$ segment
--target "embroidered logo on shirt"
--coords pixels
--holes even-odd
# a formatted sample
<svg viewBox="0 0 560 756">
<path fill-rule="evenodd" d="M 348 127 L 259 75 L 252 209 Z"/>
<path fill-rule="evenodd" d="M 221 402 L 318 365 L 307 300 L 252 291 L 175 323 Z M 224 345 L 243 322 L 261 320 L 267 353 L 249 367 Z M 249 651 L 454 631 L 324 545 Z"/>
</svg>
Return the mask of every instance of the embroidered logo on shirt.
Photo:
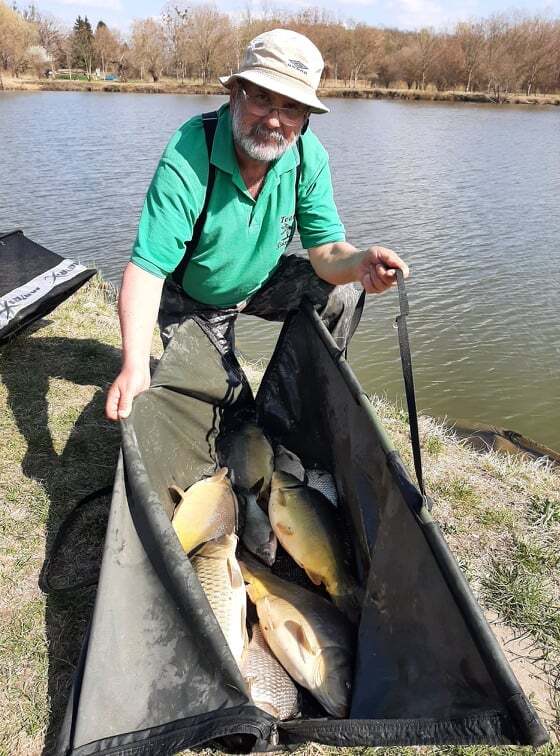
<svg viewBox="0 0 560 756">
<path fill-rule="evenodd" d="M 289 215 L 281 216 L 280 223 L 280 238 L 277 247 L 280 249 L 285 250 L 291 238 L 292 234 L 292 229 L 294 221 L 294 214 Z"/>
</svg>

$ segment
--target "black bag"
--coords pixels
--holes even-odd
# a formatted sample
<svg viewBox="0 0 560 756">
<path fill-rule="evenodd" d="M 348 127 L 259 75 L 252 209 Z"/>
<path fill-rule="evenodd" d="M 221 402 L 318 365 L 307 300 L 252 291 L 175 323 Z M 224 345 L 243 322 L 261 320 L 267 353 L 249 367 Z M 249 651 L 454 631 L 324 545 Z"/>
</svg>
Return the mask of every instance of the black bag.
<svg viewBox="0 0 560 756">
<path fill-rule="evenodd" d="M 65 259 L 27 238 L 21 230 L 5 234 L 0 234 L 0 343 L 41 317 L 47 315 L 91 278 L 97 272 L 71 260 Z"/>
<path fill-rule="evenodd" d="M 358 639 L 351 714 L 347 720 L 331 719 L 309 705 L 298 720 L 278 722 L 250 703 L 245 686 L 188 558 L 184 554 L 170 522 L 173 505 L 167 489 L 172 483 L 184 488 L 214 470 L 214 438 L 220 415 L 250 400 L 250 389 L 234 358 L 219 354 L 195 320 L 184 321 L 165 352 L 148 391 L 136 398 L 131 416 L 122 423 L 122 453 L 117 472 L 93 618 L 84 644 L 57 751 L 68 756 L 99 754 L 169 754 L 218 739 L 222 748 L 260 751 L 310 740 L 338 746 L 370 746 L 448 744 L 543 744 L 548 734 L 518 684 L 427 507 L 375 415 L 371 405 L 317 314 L 307 305 L 286 322 L 256 398 L 259 421 L 270 436 L 310 462 L 334 473 L 359 580 L 366 591 Z"/>
</svg>

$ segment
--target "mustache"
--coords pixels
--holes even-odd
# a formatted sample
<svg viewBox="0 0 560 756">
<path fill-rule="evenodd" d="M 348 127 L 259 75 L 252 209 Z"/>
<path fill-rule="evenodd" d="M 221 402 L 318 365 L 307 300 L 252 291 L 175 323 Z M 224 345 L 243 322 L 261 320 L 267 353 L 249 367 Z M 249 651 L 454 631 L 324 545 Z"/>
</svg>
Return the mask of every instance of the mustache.
<svg viewBox="0 0 560 756">
<path fill-rule="evenodd" d="M 269 129 L 261 124 L 256 124 L 251 130 L 250 136 L 255 137 L 264 137 L 270 139 L 280 145 L 284 145 L 287 141 L 283 134 L 279 130 L 273 129 Z"/>
</svg>

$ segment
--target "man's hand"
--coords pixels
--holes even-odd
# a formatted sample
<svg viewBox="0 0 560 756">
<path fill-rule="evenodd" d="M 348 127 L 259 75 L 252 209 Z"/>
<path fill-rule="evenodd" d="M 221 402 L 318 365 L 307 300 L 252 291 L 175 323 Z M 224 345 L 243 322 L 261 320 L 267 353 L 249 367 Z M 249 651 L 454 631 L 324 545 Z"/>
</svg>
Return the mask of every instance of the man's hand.
<svg viewBox="0 0 560 756">
<path fill-rule="evenodd" d="M 105 409 L 106 418 L 115 421 L 129 416 L 134 397 L 149 387 L 150 383 L 149 361 L 152 336 L 162 292 L 163 280 L 129 262 L 125 269 L 119 297 L 119 310 L 123 347 L 123 361 L 120 373 L 108 391 Z"/>
<path fill-rule="evenodd" d="M 372 246 L 361 254 L 362 258 L 357 265 L 357 278 L 367 293 L 381 293 L 385 291 L 396 283 L 396 268 L 401 269 L 405 278 L 409 277 L 409 269 L 405 262 L 392 250 L 379 246 Z"/>
<path fill-rule="evenodd" d="M 335 242 L 308 249 L 310 261 L 317 275 L 324 280 L 335 285 L 339 285 L 354 282 L 361 283 L 367 293 L 381 293 L 391 287 L 396 281 L 395 268 L 400 268 L 406 278 L 409 274 L 409 269 L 405 262 L 393 251 L 380 246 L 371 246 L 365 252 L 361 252 L 347 242 Z"/>
<path fill-rule="evenodd" d="M 123 367 L 120 373 L 109 389 L 106 400 L 105 413 L 107 418 L 114 421 L 128 417 L 131 411 L 133 399 L 140 393 L 148 388 L 150 384 L 150 377 L 149 368 L 143 370 L 134 368 L 128 369 Z"/>
</svg>

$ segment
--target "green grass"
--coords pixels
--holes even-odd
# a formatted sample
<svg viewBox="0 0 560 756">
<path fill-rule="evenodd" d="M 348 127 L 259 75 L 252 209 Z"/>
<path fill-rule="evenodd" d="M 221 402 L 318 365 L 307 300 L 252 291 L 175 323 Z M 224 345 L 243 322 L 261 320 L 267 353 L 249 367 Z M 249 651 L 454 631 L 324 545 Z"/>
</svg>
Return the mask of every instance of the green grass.
<svg viewBox="0 0 560 756">
<path fill-rule="evenodd" d="M 517 629 L 530 629 L 542 638 L 550 627 L 555 627 L 557 614 L 549 591 L 540 571 L 533 571 L 524 564 L 513 563 L 502 559 L 494 559 L 491 563 L 491 568 L 488 574 L 482 577 L 483 594 L 490 606 L 499 607 L 501 615 L 508 624 Z"/>
<path fill-rule="evenodd" d="M 459 475 L 441 481 L 434 486 L 434 494 L 448 499 L 451 504 L 461 510 L 478 508 L 481 503 L 480 497 L 470 482 L 464 477 Z"/>
<path fill-rule="evenodd" d="M 546 528 L 560 523 L 560 499 L 553 499 L 543 496 L 535 495 L 530 498 L 528 518 L 535 525 Z"/>
<path fill-rule="evenodd" d="M 441 454 L 445 449 L 445 443 L 442 438 L 434 435 L 429 435 L 423 439 L 422 445 L 422 449 L 426 451 L 429 454 L 434 455 Z"/>
</svg>

